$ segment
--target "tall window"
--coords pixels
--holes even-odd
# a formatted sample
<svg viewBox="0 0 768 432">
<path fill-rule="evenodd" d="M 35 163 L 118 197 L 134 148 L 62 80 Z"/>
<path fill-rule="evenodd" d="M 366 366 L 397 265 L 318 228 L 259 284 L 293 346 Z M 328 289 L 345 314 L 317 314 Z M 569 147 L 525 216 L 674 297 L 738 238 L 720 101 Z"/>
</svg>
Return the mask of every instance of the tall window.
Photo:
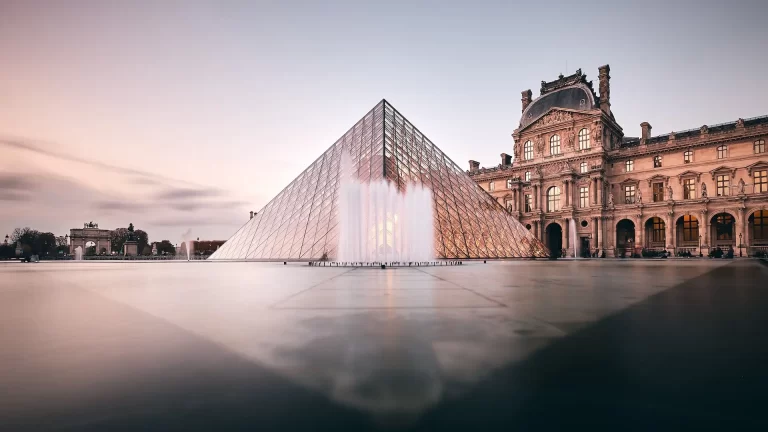
<svg viewBox="0 0 768 432">
<path fill-rule="evenodd" d="M 512 189 L 512 179 L 507 179 L 506 181 L 506 185 L 507 189 Z"/>
<path fill-rule="evenodd" d="M 587 163 L 585 162 L 581 162 L 580 165 L 580 173 L 586 173 L 587 171 Z"/>
<path fill-rule="evenodd" d="M 579 188 L 580 207 L 585 208 L 589 206 L 589 188 L 587 187 L 583 187 L 583 186 Z"/>
<path fill-rule="evenodd" d="M 652 242 L 665 242 L 665 223 L 661 218 L 655 217 L 652 220 Z"/>
<path fill-rule="evenodd" d="M 581 150 L 589 149 L 590 147 L 590 140 L 589 131 L 587 128 L 583 128 L 578 132 L 578 136 L 579 148 Z"/>
<path fill-rule="evenodd" d="M 754 180 L 754 192 L 759 193 L 768 192 L 768 170 L 755 171 L 753 176 Z"/>
<path fill-rule="evenodd" d="M 758 210 L 753 214 L 752 229 L 752 234 L 751 239 L 755 241 L 768 241 L 768 210 Z"/>
<path fill-rule="evenodd" d="M 754 142 L 754 153 L 757 154 L 764 153 L 765 151 L 765 141 L 761 139 Z"/>
<path fill-rule="evenodd" d="M 684 199 L 696 199 L 696 183 L 694 178 L 688 178 L 683 180 L 683 189 Z"/>
<path fill-rule="evenodd" d="M 625 201 L 626 204 L 634 204 L 635 202 L 636 190 L 636 186 L 634 185 L 625 185 L 624 187 Z"/>
<path fill-rule="evenodd" d="M 716 236 L 717 240 L 733 240 L 733 226 L 734 220 L 732 216 L 726 213 L 722 213 L 716 216 L 715 223 L 715 228 Z"/>
<path fill-rule="evenodd" d="M 664 200 L 664 184 L 661 182 L 657 182 L 652 184 L 653 202 L 659 202 Z"/>
<path fill-rule="evenodd" d="M 687 242 L 694 241 L 698 240 L 698 233 L 699 229 L 698 225 L 698 221 L 696 217 L 689 215 L 683 215 L 683 241 Z"/>
<path fill-rule="evenodd" d="M 716 178 L 717 196 L 728 196 L 730 191 L 729 182 L 729 175 L 718 175 Z"/>
<path fill-rule="evenodd" d="M 727 157 L 727 153 L 728 147 L 725 145 L 721 145 L 717 147 L 717 159 L 723 159 Z"/>
<path fill-rule="evenodd" d="M 532 195 L 530 194 L 525 194 L 524 197 L 524 204 L 525 212 L 531 212 L 532 210 Z"/>
<path fill-rule="evenodd" d="M 524 160 L 529 160 L 533 159 L 533 146 L 532 142 L 529 140 L 525 142 L 524 147 Z"/>
<path fill-rule="evenodd" d="M 530 171 L 526 171 L 524 175 L 524 181 L 529 182 L 531 178 L 531 174 Z"/>
<path fill-rule="evenodd" d="M 659 155 L 653 157 L 655 158 L 653 159 L 654 163 L 654 168 L 657 168 L 662 167 L 662 157 Z"/>
<path fill-rule="evenodd" d="M 547 208 L 548 212 L 552 212 L 560 210 L 560 189 L 556 186 L 552 186 L 547 191 Z"/>
<path fill-rule="evenodd" d="M 633 170 L 634 163 L 633 160 L 627 160 L 625 163 L 625 171 L 628 172 L 632 172 Z"/>
<path fill-rule="evenodd" d="M 489 191 L 493 192 L 494 190 L 495 192 L 495 182 L 491 181 L 493 182 L 489 182 Z"/>
<path fill-rule="evenodd" d="M 550 139 L 550 153 L 551 155 L 555 155 L 560 154 L 560 139 L 559 135 L 555 134 Z"/>
<path fill-rule="evenodd" d="M 693 160 L 693 151 L 689 150 L 686 150 L 684 153 L 684 163 L 689 164 L 687 163 L 691 163 Z"/>
</svg>

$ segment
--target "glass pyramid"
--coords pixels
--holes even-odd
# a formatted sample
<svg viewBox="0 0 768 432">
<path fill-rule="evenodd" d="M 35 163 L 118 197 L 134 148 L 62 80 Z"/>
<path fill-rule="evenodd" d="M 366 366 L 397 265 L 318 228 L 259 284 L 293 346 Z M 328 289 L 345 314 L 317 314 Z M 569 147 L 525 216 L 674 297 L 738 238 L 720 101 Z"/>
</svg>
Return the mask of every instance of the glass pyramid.
<svg viewBox="0 0 768 432">
<path fill-rule="evenodd" d="M 395 184 L 402 193 L 410 182 L 420 183 L 432 189 L 434 216 L 434 241 L 435 257 L 451 259 L 481 258 L 546 257 L 548 251 L 537 239 L 416 128 L 386 101 L 382 100 L 354 126 L 242 227 L 208 259 L 215 260 L 332 260 L 336 257 L 339 236 L 338 215 L 340 163 L 343 152 L 348 152 L 352 157 L 359 180 L 364 183 L 384 179 Z"/>
</svg>

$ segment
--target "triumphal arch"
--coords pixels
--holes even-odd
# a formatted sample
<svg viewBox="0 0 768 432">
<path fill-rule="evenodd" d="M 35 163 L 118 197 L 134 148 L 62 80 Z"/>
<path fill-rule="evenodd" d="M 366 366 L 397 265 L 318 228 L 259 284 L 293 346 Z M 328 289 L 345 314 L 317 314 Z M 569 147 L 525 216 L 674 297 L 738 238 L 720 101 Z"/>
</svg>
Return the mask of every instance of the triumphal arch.
<svg viewBox="0 0 768 432">
<path fill-rule="evenodd" d="M 95 248 L 96 254 L 100 254 L 103 252 L 107 254 L 111 253 L 111 230 L 103 229 L 99 229 L 98 223 L 89 222 L 84 224 L 83 229 L 70 229 L 70 253 L 74 254 L 75 249 L 79 246 L 82 247 L 83 252 L 85 252 L 87 243 L 92 242 L 95 244 Z"/>
</svg>

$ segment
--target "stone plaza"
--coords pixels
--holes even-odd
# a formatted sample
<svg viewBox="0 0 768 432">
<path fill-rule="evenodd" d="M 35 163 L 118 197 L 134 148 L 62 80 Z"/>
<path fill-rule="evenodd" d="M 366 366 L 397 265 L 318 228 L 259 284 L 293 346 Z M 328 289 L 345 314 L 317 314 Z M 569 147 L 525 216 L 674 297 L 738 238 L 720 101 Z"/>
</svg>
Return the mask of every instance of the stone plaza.
<svg viewBox="0 0 768 432">
<path fill-rule="evenodd" d="M 556 260 L 466 261 L 460 266 L 385 269 L 311 267 L 304 263 L 194 262 L 141 263 L 85 262 L 80 263 L 0 264 L 0 430 L 255 430 L 329 430 L 562 429 L 570 426 L 652 430 L 766 428 L 768 421 L 764 415 L 768 325 L 768 266 L 758 260 L 670 259 L 666 260 Z"/>
</svg>

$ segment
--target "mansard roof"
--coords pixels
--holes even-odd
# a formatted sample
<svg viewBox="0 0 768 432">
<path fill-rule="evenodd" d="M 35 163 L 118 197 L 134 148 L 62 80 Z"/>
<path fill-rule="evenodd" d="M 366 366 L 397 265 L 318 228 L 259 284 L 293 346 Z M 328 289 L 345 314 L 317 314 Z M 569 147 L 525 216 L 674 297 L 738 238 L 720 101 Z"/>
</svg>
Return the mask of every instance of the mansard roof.
<svg viewBox="0 0 768 432">
<path fill-rule="evenodd" d="M 542 81 L 541 95 L 529 104 L 523 112 L 520 123 L 521 129 L 527 126 L 552 108 L 562 108 L 575 110 L 588 111 L 594 109 L 599 106 L 599 99 L 592 87 L 592 82 L 586 80 L 586 76 L 578 69 L 575 74 L 566 77 L 561 74 L 557 80 L 550 82 Z"/>
</svg>

